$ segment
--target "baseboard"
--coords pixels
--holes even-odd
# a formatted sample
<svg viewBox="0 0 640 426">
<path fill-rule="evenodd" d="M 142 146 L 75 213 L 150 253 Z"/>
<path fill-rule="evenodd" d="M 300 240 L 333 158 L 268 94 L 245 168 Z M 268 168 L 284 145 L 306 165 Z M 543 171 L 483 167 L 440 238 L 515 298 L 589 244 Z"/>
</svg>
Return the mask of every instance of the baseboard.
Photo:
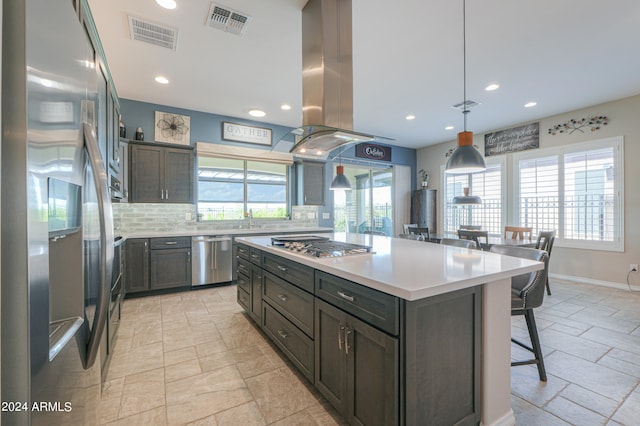
<svg viewBox="0 0 640 426">
<path fill-rule="evenodd" d="M 489 425 L 482 422 L 481 421 L 480 426 L 512 426 L 516 425 L 516 421 L 515 416 L 513 410 L 509 410 L 506 414 Z"/>
<path fill-rule="evenodd" d="M 625 290 L 629 289 L 628 285 L 623 283 L 618 283 L 600 280 L 596 280 L 582 277 L 578 277 L 570 275 L 558 274 L 554 273 L 550 273 L 549 276 L 550 279 L 556 279 L 587 284 L 600 286 L 613 288 Z"/>
</svg>

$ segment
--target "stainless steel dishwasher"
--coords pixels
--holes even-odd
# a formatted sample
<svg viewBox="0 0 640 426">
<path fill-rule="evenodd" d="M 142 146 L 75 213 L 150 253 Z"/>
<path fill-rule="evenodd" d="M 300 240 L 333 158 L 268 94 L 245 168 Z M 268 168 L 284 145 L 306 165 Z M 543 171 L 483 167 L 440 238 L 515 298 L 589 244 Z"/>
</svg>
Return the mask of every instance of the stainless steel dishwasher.
<svg viewBox="0 0 640 426">
<path fill-rule="evenodd" d="M 209 284 L 227 282 L 232 280 L 232 239 L 228 236 L 196 236 L 192 238 L 192 286 L 204 285 Z"/>
</svg>

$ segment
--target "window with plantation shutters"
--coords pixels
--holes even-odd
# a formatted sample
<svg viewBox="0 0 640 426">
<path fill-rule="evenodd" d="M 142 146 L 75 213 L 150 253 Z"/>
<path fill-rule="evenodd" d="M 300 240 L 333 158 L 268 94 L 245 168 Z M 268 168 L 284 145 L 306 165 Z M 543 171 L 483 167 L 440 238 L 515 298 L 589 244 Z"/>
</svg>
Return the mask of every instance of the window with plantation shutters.
<svg viewBox="0 0 640 426">
<path fill-rule="evenodd" d="M 623 174 L 622 157 L 623 144 L 622 137 L 618 137 L 585 143 L 569 145 L 563 147 L 516 154 L 514 164 L 518 177 L 517 188 L 518 192 L 517 203 L 519 226 L 532 226 L 534 235 L 541 230 L 557 230 L 556 245 L 571 247 L 618 251 L 622 251 L 624 246 L 622 239 L 623 220 L 622 179 Z"/>
<path fill-rule="evenodd" d="M 457 231 L 463 225 L 481 226 L 483 230 L 487 230 L 490 234 L 501 235 L 503 219 L 503 195 L 502 184 L 503 166 L 501 162 L 492 164 L 487 164 L 487 168 L 484 172 L 471 174 L 445 174 L 444 197 L 445 202 L 444 213 L 444 224 L 443 228 L 445 233 Z M 471 195 L 482 197 L 482 203 L 477 205 L 457 205 L 452 203 L 453 197 L 462 195 L 464 187 L 469 187 Z"/>
</svg>

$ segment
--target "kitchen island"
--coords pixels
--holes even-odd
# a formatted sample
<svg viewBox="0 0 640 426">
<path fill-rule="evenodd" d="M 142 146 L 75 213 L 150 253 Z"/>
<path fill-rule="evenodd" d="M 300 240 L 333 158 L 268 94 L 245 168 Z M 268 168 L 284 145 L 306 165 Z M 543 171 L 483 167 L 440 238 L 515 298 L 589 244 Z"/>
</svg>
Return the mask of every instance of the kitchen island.
<svg viewBox="0 0 640 426">
<path fill-rule="evenodd" d="M 251 317 L 302 373 L 351 424 L 467 424 L 502 425 L 516 424 L 510 405 L 510 277 L 544 268 L 542 263 L 461 248 L 387 237 L 353 234 L 332 234 L 332 240 L 371 246 L 374 253 L 337 257 L 316 258 L 272 246 L 270 236 L 238 238 L 238 301 Z"/>
</svg>

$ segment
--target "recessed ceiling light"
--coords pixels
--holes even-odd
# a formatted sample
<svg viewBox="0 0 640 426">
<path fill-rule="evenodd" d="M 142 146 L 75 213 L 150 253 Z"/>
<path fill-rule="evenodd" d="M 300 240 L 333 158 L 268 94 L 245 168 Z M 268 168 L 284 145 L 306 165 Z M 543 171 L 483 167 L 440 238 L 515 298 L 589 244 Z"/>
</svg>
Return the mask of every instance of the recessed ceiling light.
<svg viewBox="0 0 640 426">
<path fill-rule="evenodd" d="M 156 3 L 162 7 L 168 9 L 175 9 L 177 5 L 175 0 L 156 0 Z"/>
<path fill-rule="evenodd" d="M 532 101 L 527 103 L 523 106 L 526 108 L 530 108 L 533 107 L 537 105 L 537 102 Z"/>
<path fill-rule="evenodd" d="M 155 79 L 156 82 L 160 84 L 168 84 L 169 82 L 169 81 L 166 77 L 162 76 L 156 76 Z"/>
<path fill-rule="evenodd" d="M 446 126 L 445 129 L 446 130 L 453 130 L 454 128 L 454 126 L 448 125 L 450 126 Z"/>
<path fill-rule="evenodd" d="M 316 155 L 320 156 L 324 153 L 320 150 L 318 150 L 316 153 Z"/>
<path fill-rule="evenodd" d="M 485 90 L 488 91 L 492 91 L 498 89 L 500 87 L 499 84 L 493 83 L 485 87 Z"/>
<path fill-rule="evenodd" d="M 291 108 L 291 106 L 287 104 L 283 104 L 282 106 L 281 104 L 281 109 L 284 110 L 290 110 Z"/>
<path fill-rule="evenodd" d="M 417 117 L 416 116 L 411 114 L 406 116 L 406 120 L 413 120 Z"/>
<path fill-rule="evenodd" d="M 249 115 L 253 116 L 254 117 L 263 117 L 267 114 L 264 111 L 256 109 L 253 109 L 249 111 Z"/>
</svg>

